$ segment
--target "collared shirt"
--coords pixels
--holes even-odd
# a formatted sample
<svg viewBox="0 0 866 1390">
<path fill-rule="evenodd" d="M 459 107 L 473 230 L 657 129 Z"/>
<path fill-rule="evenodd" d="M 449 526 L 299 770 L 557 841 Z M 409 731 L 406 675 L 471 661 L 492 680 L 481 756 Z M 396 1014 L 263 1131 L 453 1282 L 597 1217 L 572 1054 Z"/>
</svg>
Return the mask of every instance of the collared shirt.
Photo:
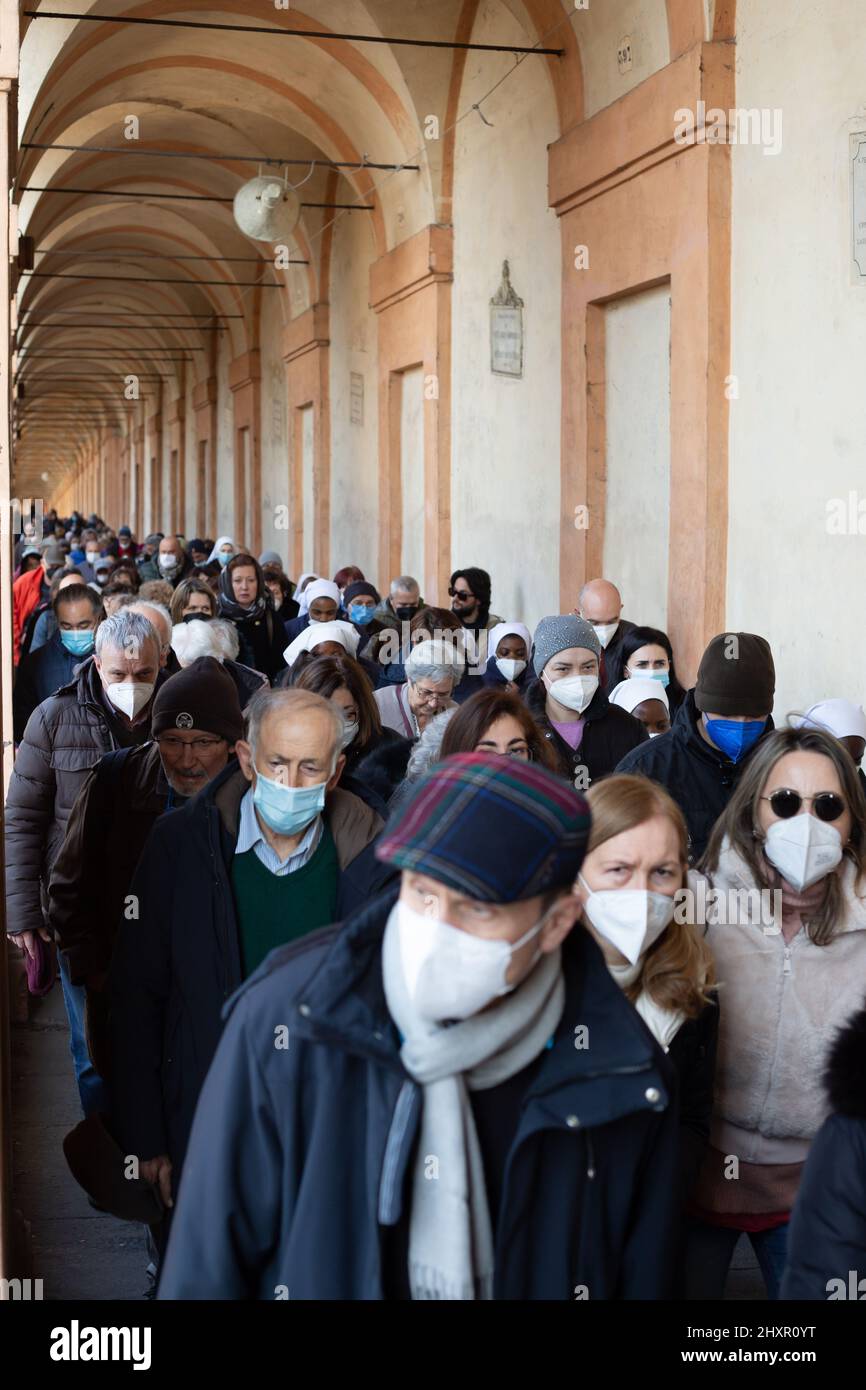
<svg viewBox="0 0 866 1390">
<path fill-rule="evenodd" d="M 276 852 L 266 839 L 256 815 L 252 787 L 244 795 L 240 804 L 239 831 L 235 854 L 241 854 L 253 849 L 258 859 L 269 871 L 277 876 L 284 876 L 301 868 L 312 858 L 318 847 L 323 830 L 322 815 L 317 816 L 311 823 L 298 846 L 291 852 L 285 860 L 281 860 Z"/>
</svg>

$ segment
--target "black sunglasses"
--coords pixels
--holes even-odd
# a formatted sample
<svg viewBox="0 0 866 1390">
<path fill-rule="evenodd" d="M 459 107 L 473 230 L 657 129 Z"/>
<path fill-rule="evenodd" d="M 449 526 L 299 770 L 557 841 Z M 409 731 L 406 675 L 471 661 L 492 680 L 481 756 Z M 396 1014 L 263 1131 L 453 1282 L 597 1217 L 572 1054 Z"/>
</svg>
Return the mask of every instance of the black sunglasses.
<svg viewBox="0 0 866 1390">
<path fill-rule="evenodd" d="M 832 792 L 822 792 L 813 798 L 803 797 L 797 792 L 791 789 L 778 789 L 769 796 L 760 798 L 769 801 L 774 814 L 781 819 L 788 819 L 798 814 L 805 802 L 811 802 L 816 817 L 825 822 L 832 822 L 839 818 L 847 809 L 841 797 Z"/>
<path fill-rule="evenodd" d="M 472 600 L 473 596 L 469 591 L 462 591 L 455 589 L 449 589 L 449 595 L 462 601 Z"/>
</svg>

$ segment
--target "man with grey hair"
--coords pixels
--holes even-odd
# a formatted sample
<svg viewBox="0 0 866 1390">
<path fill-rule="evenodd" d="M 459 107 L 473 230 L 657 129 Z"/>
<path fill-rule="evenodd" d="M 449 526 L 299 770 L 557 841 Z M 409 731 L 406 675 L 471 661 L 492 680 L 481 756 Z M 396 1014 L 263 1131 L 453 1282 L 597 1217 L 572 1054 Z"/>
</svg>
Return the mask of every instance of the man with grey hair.
<svg viewBox="0 0 866 1390">
<path fill-rule="evenodd" d="M 160 678 L 160 640 L 151 623 L 141 614 L 125 610 L 102 622 L 96 632 L 95 654 L 78 667 L 74 679 L 36 707 L 27 722 L 14 765 L 6 803 L 6 881 L 8 934 L 34 960 L 43 952 L 40 943 L 50 939 L 45 923 L 47 884 L 63 840 L 71 810 L 91 768 L 110 750 L 146 743 L 150 737 L 152 702 Z M 70 1027 L 70 1043 L 82 1107 L 86 1115 L 104 1105 L 103 1085 L 88 1056 L 83 1029 L 84 989 L 72 985 L 61 957 L 61 976 Z"/>
<path fill-rule="evenodd" d="M 405 575 L 394 578 L 391 582 L 389 596 L 374 610 L 374 618 L 387 627 L 408 633 L 408 624 L 419 610 L 424 606 L 418 581 L 413 576 Z"/>
<path fill-rule="evenodd" d="M 225 770 L 168 820 L 156 821 L 129 889 L 137 904 L 138 918 L 121 923 L 111 967 L 111 1008 L 114 1069 L 112 1093 L 115 1132 L 124 1153 L 138 1156 L 141 1175 L 157 1185 L 167 1206 L 175 1193 L 197 1098 L 221 1031 L 221 1011 L 228 997 L 270 952 L 344 916 L 341 885 L 344 872 L 381 832 L 383 820 L 358 798 L 338 787 L 343 765 L 344 720 L 336 704 L 306 690 L 262 688 L 248 705 L 246 732 Z"/>
<path fill-rule="evenodd" d="M 430 719 L 442 710 L 454 707 L 453 692 L 463 673 L 464 655 L 449 641 L 436 639 L 419 642 L 405 661 L 406 680 L 402 685 L 384 687 L 374 692 L 382 724 L 413 741 L 419 738 Z"/>
</svg>

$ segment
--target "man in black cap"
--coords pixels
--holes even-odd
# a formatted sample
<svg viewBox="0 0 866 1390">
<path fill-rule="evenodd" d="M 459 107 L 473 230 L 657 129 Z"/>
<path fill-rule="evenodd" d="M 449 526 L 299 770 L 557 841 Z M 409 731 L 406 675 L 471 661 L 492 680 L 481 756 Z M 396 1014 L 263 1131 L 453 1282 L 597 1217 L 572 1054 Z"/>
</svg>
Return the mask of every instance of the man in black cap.
<svg viewBox="0 0 866 1390">
<path fill-rule="evenodd" d="M 401 871 L 401 881 L 348 921 L 275 953 L 236 996 L 198 1108 L 159 1297 L 167 1299 L 418 1300 L 663 1298 L 668 1295 L 678 1127 L 670 1066 L 610 975 L 592 937 L 576 926 L 581 906 L 571 890 L 587 844 L 590 817 L 585 801 L 547 769 L 511 758 L 470 753 L 447 759 L 428 775 L 390 821 L 376 853 Z"/>
<path fill-rule="evenodd" d="M 124 917 L 137 917 L 137 906 L 128 895 L 134 871 L 152 827 L 160 816 L 184 804 L 225 768 L 243 734 L 243 720 L 235 685 L 218 660 L 204 656 L 167 680 L 154 698 L 152 724 L 153 741 L 107 754 L 92 768 L 72 808 L 63 845 L 55 862 L 48 889 L 48 923 L 64 955 L 72 984 L 87 986 L 87 1039 L 92 1059 L 103 1078 L 110 1074 L 106 984 L 117 930 Z"/>
<path fill-rule="evenodd" d="M 711 640 L 702 657 L 695 687 L 688 692 L 669 731 L 632 749 L 618 764 L 616 772 L 640 773 L 662 784 L 683 810 L 689 831 L 691 862 L 696 863 L 704 852 L 714 824 L 729 801 L 752 747 L 774 727 L 771 715 L 775 688 L 775 672 L 771 649 L 766 639 L 753 633 L 721 633 Z"/>
</svg>

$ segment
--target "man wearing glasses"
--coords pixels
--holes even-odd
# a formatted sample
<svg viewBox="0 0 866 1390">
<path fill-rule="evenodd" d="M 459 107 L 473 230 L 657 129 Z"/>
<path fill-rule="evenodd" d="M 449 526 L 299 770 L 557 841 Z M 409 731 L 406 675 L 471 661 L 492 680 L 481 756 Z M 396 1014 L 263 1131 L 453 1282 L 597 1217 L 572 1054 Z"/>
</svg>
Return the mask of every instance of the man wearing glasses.
<svg viewBox="0 0 866 1390">
<path fill-rule="evenodd" d="M 452 599 L 452 610 L 465 628 L 477 633 L 490 630 L 504 620 L 490 611 L 492 590 L 490 575 L 480 568 L 470 567 L 452 574 L 449 587 L 449 595 Z"/>
<path fill-rule="evenodd" d="M 133 873 L 151 829 L 159 817 L 183 805 L 225 768 L 244 729 L 236 687 L 216 659 L 204 656 L 166 681 L 153 702 L 152 742 L 106 755 L 89 773 L 71 813 L 65 839 L 54 866 L 49 885 L 49 921 L 67 961 L 72 983 L 87 986 L 87 1031 L 92 1060 L 102 1077 L 111 1071 L 107 1029 L 107 976 L 119 923 L 137 914 L 137 907 L 128 896 Z"/>
</svg>

